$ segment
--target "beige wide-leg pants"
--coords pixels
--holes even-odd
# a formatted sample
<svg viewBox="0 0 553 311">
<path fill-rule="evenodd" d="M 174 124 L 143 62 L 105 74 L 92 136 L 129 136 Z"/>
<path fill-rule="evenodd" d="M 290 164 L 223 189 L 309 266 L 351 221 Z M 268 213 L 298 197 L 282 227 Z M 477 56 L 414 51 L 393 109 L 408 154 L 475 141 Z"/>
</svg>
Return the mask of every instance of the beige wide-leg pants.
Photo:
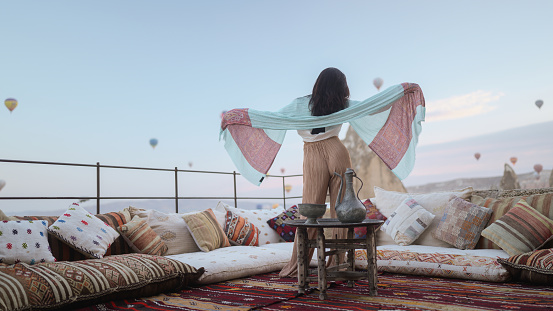
<svg viewBox="0 0 553 311">
<path fill-rule="evenodd" d="M 303 180 L 303 190 L 302 203 L 325 204 L 328 190 L 330 197 L 330 218 L 336 218 L 335 206 L 340 186 L 340 177 L 334 175 L 334 171 L 343 176 L 347 168 L 351 168 L 351 160 L 347 150 L 337 136 L 320 141 L 304 143 Z M 279 273 L 280 277 L 297 277 L 297 242 L 295 239 L 294 244 L 292 257 L 289 263 Z M 346 229 L 340 228 L 334 228 L 332 234 L 332 238 L 346 239 Z M 306 230 L 310 239 L 314 239 L 316 235 L 316 228 Z M 314 249 L 310 249 L 308 253 L 309 262 L 313 255 Z M 329 260 L 327 265 L 331 264 L 333 260 Z"/>
</svg>

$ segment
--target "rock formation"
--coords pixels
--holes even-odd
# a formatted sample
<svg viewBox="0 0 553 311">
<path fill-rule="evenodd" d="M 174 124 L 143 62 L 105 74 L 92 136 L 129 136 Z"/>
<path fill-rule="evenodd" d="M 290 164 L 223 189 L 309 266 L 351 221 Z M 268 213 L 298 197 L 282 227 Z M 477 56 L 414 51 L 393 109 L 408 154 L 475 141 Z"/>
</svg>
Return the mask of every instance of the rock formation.
<svg viewBox="0 0 553 311">
<path fill-rule="evenodd" d="M 505 190 L 520 189 L 521 187 L 516 174 L 513 169 L 509 164 L 505 163 L 504 170 L 504 174 L 502 180 L 501 178 L 500 187 L 503 190 Z"/>
<path fill-rule="evenodd" d="M 553 187 L 553 169 L 550 175 L 549 182 L 549 187 Z"/>
<path fill-rule="evenodd" d="M 363 182 L 363 187 L 359 193 L 359 198 L 363 201 L 368 198 L 374 197 L 374 185 L 387 190 L 402 192 L 407 192 L 407 191 L 400 179 L 391 172 L 391 171 L 383 162 L 365 143 L 351 127 L 347 131 L 346 137 L 342 141 L 350 153 L 353 169 L 357 175 Z M 354 188 L 356 192 L 361 185 L 358 180 L 354 178 Z"/>
</svg>

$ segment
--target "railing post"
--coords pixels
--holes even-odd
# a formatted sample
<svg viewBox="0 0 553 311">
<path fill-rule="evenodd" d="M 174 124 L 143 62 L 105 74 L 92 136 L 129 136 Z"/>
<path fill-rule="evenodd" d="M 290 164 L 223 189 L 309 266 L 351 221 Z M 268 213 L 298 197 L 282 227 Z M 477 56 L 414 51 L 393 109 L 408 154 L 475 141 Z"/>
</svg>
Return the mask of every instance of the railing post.
<svg viewBox="0 0 553 311">
<path fill-rule="evenodd" d="M 234 204 L 236 208 L 238 207 L 237 204 L 237 192 L 236 175 L 236 171 L 233 171 L 234 185 Z"/>
<path fill-rule="evenodd" d="M 177 176 L 178 170 L 176 166 L 175 168 L 175 205 L 176 213 L 178 213 L 178 180 Z"/>
<path fill-rule="evenodd" d="M 100 214 L 100 164 L 98 161 L 96 165 L 97 171 L 97 203 L 96 214 Z"/>
<path fill-rule="evenodd" d="M 286 196 L 285 187 L 286 189 L 285 184 L 285 176 L 282 176 L 282 182 L 283 196 L 283 200 L 284 210 L 286 210 Z"/>
</svg>

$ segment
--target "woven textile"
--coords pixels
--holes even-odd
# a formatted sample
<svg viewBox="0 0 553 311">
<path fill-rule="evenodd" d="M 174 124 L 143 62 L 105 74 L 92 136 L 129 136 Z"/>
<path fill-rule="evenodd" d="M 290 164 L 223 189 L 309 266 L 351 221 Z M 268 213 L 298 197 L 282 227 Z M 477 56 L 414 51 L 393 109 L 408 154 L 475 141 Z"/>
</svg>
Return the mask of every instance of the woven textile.
<svg viewBox="0 0 553 311">
<path fill-rule="evenodd" d="M 553 220 L 546 217 L 530 206 L 523 198 L 518 203 L 504 215 L 482 231 L 482 235 L 496 244 L 512 256 L 532 251 L 537 248 L 549 238 L 553 235 Z"/>
<path fill-rule="evenodd" d="M 120 235 L 117 231 L 109 225 L 88 212 L 77 204 L 73 203 L 71 207 L 64 213 L 48 228 L 48 232 L 52 234 L 89 258 L 102 258 L 111 244 Z"/>
<path fill-rule="evenodd" d="M 183 215 L 182 217 L 193 238 L 200 250 L 207 252 L 222 247 L 226 247 L 230 246 L 229 240 L 218 223 L 212 209 L 206 209 L 208 210 L 193 214 Z"/>
<path fill-rule="evenodd" d="M 553 284 L 553 249 L 545 249 L 513 256 L 507 259 L 498 259 L 498 262 L 502 264 L 513 276 L 515 279 L 536 284 L 544 284 L 549 285 Z"/>
<path fill-rule="evenodd" d="M 381 227 L 381 230 L 387 233 L 399 245 L 410 245 L 428 228 L 435 216 L 426 210 L 413 199 L 408 198 L 403 201 L 384 223 Z"/>
<path fill-rule="evenodd" d="M 135 216 L 131 221 L 119 227 L 118 230 L 135 252 L 154 255 L 165 255 L 168 249 L 166 245 L 161 239 L 157 233 L 153 231 L 146 221 L 138 216 Z"/>
<path fill-rule="evenodd" d="M 488 224 L 489 225 L 493 223 L 504 215 L 522 199 L 529 203 L 529 205 L 548 218 L 553 220 L 553 192 L 548 193 L 540 193 L 521 196 L 494 198 L 486 198 L 475 195 L 471 197 L 471 202 L 478 205 L 492 209 L 493 212 Z M 490 240 L 483 236 L 481 236 L 476 248 L 481 249 L 488 249 L 492 248 L 499 249 L 497 245 Z"/>
<path fill-rule="evenodd" d="M 328 299 L 323 301 L 318 299 L 319 292 L 316 288 L 316 283 L 311 283 L 305 295 L 297 295 L 297 280 L 293 278 L 279 278 L 277 273 L 271 273 L 184 290 L 170 294 L 163 294 L 142 299 L 129 299 L 100 304 L 83 309 L 78 311 L 135 310 L 257 310 L 317 311 L 328 310 L 340 311 L 389 310 L 457 310 L 461 311 L 500 310 L 525 310 L 544 311 L 553 309 L 553 287 L 513 283 L 495 283 L 456 279 L 433 278 L 385 273 L 378 274 L 378 296 L 370 297 L 367 280 L 356 281 L 354 287 L 349 287 L 347 282 L 331 282 L 327 291 Z"/>
<path fill-rule="evenodd" d="M 226 214 L 227 211 L 231 211 L 236 214 L 244 218 L 254 225 L 260 230 L 259 241 L 259 245 L 269 244 L 282 242 L 282 239 L 278 233 L 270 227 L 270 226 L 267 222 L 268 220 L 277 216 L 281 213 L 275 209 L 251 210 L 247 210 L 230 206 L 221 201 L 217 205 L 215 211 L 223 212 Z"/>
<path fill-rule="evenodd" d="M 284 211 L 277 216 L 268 220 L 267 222 L 269 226 L 273 229 L 279 234 L 281 238 L 288 242 L 293 242 L 295 237 L 296 228 L 285 224 L 284 222 L 291 220 L 299 219 L 300 217 L 297 205 L 293 205 L 293 206 Z"/>
<path fill-rule="evenodd" d="M 44 220 L 40 221 L 0 221 L 0 263 L 10 264 L 22 262 L 32 264 L 43 262 L 54 262 L 55 260 L 50 250 L 47 237 L 47 221 Z"/>
<path fill-rule="evenodd" d="M 4 304 L 0 306 L 2 310 L 39 309 L 57 309 L 71 305 L 105 301 L 130 297 L 150 296 L 165 291 L 176 290 L 191 283 L 201 276 L 203 269 L 198 270 L 188 265 L 164 257 L 140 254 L 130 254 L 126 255 L 116 255 L 100 259 L 94 259 L 72 262 L 43 263 L 34 265 L 30 265 L 21 263 L 10 266 L 0 265 L 0 288 L 5 289 L 9 288 L 9 295 L 5 290 L 0 291 L 0 299 Z"/>
<path fill-rule="evenodd" d="M 230 211 L 227 211 L 223 230 L 229 240 L 230 243 L 234 245 L 257 246 L 259 245 L 259 229 L 254 225 L 248 221 L 244 218 Z"/>
<path fill-rule="evenodd" d="M 435 277 L 454 278 L 498 282 L 503 282 L 510 279 L 510 274 L 502 265 L 497 262 L 496 258 L 491 257 L 436 253 L 420 253 L 411 251 L 395 250 L 377 250 L 377 263 L 378 271 L 383 272 L 389 272 L 416 275 L 422 275 Z M 366 250 L 356 250 L 355 255 L 355 259 L 356 267 L 360 269 L 366 269 L 367 265 L 367 261 Z"/>
<path fill-rule="evenodd" d="M 366 219 L 373 219 L 386 221 L 387 219 L 376 207 L 371 201 L 372 200 L 368 199 L 363 203 L 367 211 L 366 215 Z M 366 238 L 367 228 L 365 227 L 356 227 L 358 228 L 354 228 L 354 238 Z"/>
<path fill-rule="evenodd" d="M 421 123 L 425 117 L 425 101 L 420 87 L 413 83 L 403 83 L 391 87 L 363 101 L 350 100 L 347 108 L 325 116 L 312 116 L 309 107 L 309 96 L 299 98 L 276 112 L 260 111 L 252 109 L 233 109 L 223 114 L 219 136 L 225 140 L 225 148 L 242 176 L 255 185 L 261 184 L 273 162 L 283 142 L 287 130 L 301 130 L 332 126 L 349 122 L 351 126 L 369 146 L 400 179 L 406 178 L 414 166 L 415 150 L 421 128 Z"/>
<path fill-rule="evenodd" d="M 432 236 L 437 239 L 444 241 L 460 249 L 474 249 L 480 237 L 481 232 L 487 224 L 492 213 L 491 209 L 478 206 L 462 199 L 454 195 L 450 200 L 440 221 L 436 230 L 432 232 Z"/>
<path fill-rule="evenodd" d="M 449 191 L 425 193 L 407 193 L 391 191 L 386 190 L 379 187 L 374 187 L 375 198 L 370 198 L 372 202 L 384 216 L 389 217 L 399 204 L 408 198 L 414 199 L 424 208 L 431 213 L 436 216 L 433 220 L 428 229 L 423 232 L 419 238 L 413 244 L 444 247 L 452 247 L 450 244 L 432 237 L 431 232 L 436 229 L 452 194 L 464 199 L 470 199 L 473 191 L 473 187 Z M 378 241 L 378 245 L 394 244 L 393 240 L 384 235 L 377 234 Z"/>
</svg>

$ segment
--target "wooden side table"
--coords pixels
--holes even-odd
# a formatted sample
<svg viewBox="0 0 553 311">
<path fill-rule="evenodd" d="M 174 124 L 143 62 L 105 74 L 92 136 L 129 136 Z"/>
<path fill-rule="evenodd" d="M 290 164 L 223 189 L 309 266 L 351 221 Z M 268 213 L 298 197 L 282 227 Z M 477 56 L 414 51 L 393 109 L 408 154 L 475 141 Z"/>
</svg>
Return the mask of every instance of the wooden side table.
<svg viewBox="0 0 553 311">
<path fill-rule="evenodd" d="M 304 293 L 310 281 L 317 281 L 320 294 L 318 299 L 325 300 L 327 297 L 327 281 L 348 281 L 348 286 L 353 287 L 355 280 L 363 279 L 367 279 L 369 284 L 369 296 L 377 296 L 376 238 L 375 237 L 375 230 L 384 222 L 380 220 L 366 219 L 362 222 L 358 223 L 342 223 L 336 219 L 320 218 L 317 224 L 305 224 L 305 219 L 287 221 L 286 224 L 296 227 L 298 259 L 298 293 Z M 367 253 L 367 271 L 355 271 L 354 256 L 355 249 L 365 249 Z M 324 228 L 347 228 L 347 239 L 326 239 L 324 233 Z M 327 256 L 336 255 L 347 252 L 346 261 L 335 266 L 327 268 L 326 263 Z M 318 256 L 318 269 L 309 270 L 309 263 L 308 252 L 309 248 L 316 248 Z M 365 239 L 354 239 L 354 227 L 366 227 L 367 234 Z M 316 239 L 308 239 L 307 228 L 316 228 L 317 232 Z M 328 247 L 331 251 L 325 251 Z"/>
</svg>

